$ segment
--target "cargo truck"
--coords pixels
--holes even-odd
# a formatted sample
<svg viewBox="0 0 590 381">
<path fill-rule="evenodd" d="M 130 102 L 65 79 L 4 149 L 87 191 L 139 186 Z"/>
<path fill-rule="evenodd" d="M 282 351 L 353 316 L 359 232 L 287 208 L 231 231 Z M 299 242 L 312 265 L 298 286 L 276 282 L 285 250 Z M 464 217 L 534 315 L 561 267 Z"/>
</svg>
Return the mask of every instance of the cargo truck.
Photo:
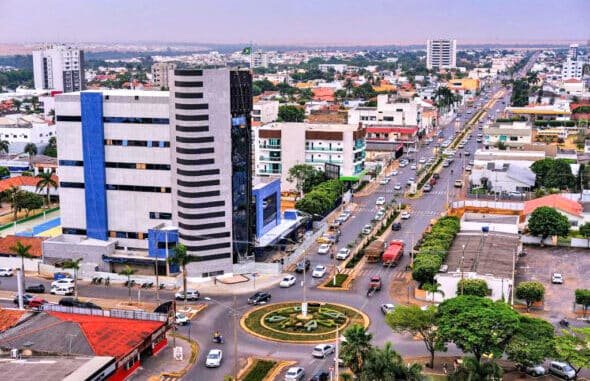
<svg viewBox="0 0 590 381">
<path fill-rule="evenodd" d="M 377 263 L 381 261 L 381 258 L 384 251 L 384 241 L 380 240 L 375 240 L 368 245 L 365 250 L 366 263 Z"/>
<path fill-rule="evenodd" d="M 403 255 L 404 251 L 404 242 L 400 240 L 393 240 L 389 242 L 389 243 L 382 256 L 382 260 L 383 266 L 387 266 L 392 267 L 397 265 L 401 259 Z"/>
</svg>

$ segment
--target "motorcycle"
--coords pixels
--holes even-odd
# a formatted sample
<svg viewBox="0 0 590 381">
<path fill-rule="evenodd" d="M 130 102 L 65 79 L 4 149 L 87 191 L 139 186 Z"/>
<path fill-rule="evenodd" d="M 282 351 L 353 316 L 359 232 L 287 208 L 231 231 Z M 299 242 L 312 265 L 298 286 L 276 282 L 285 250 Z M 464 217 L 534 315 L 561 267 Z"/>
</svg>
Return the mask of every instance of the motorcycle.
<svg viewBox="0 0 590 381">
<path fill-rule="evenodd" d="M 217 336 L 214 336 L 212 342 L 213 340 L 213 343 L 219 344 L 223 344 L 224 342 L 224 337 L 221 335 Z"/>
<path fill-rule="evenodd" d="M 568 328 L 570 324 L 568 320 L 564 318 L 559 321 L 559 325 L 564 327 Z"/>
</svg>

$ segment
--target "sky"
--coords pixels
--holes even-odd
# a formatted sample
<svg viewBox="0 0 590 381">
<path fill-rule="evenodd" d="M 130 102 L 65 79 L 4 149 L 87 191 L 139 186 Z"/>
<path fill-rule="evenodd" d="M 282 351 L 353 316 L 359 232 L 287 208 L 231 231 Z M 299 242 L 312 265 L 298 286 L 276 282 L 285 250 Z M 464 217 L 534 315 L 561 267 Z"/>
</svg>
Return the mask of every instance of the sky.
<svg viewBox="0 0 590 381">
<path fill-rule="evenodd" d="M 457 38 L 458 44 L 499 43 L 552 43 L 585 42 L 590 40 L 590 23 L 583 17 L 590 15 L 590 0 L 326 0 L 0 0 L 0 43 L 63 42 L 131 42 L 146 41 L 180 43 L 245 43 L 252 42 L 256 45 L 388 45 L 423 44 L 427 38 Z"/>
</svg>

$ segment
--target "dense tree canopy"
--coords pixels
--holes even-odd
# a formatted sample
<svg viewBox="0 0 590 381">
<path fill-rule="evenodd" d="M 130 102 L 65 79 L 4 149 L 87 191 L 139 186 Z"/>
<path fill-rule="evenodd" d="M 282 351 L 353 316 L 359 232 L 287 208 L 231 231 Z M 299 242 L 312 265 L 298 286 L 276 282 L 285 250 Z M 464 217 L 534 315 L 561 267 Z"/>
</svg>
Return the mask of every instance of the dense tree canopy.
<svg viewBox="0 0 590 381">
<path fill-rule="evenodd" d="M 553 208 L 544 206 L 534 210 L 529 219 L 528 226 L 529 231 L 535 236 L 541 236 L 543 240 L 548 237 L 556 235 L 559 236 L 565 236 L 569 233 L 570 225 L 568 219 Z"/>
<path fill-rule="evenodd" d="M 571 168 L 568 161 L 563 159 L 557 159 L 547 158 L 534 162 L 530 169 L 536 174 L 536 186 L 548 188 L 567 189 L 574 189 L 576 185 L 576 178 L 572 173 Z"/>
<path fill-rule="evenodd" d="M 303 122 L 305 118 L 305 111 L 301 108 L 297 106 L 289 105 L 283 105 L 279 107 L 278 120 L 286 122 Z"/>
<path fill-rule="evenodd" d="M 525 301 L 528 311 L 533 303 L 542 301 L 544 296 L 545 290 L 543 284 L 537 281 L 522 281 L 516 288 L 516 297 Z"/>
<path fill-rule="evenodd" d="M 287 180 L 291 182 L 295 182 L 295 187 L 299 192 L 304 194 L 309 192 L 315 187 L 326 180 L 325 173 L 316 169 L 312 166 L 307 164 L 298 164 L 289 169 Z"/>
<path fill-rule="evenodd" d="M 470 295 L 475 296 L 484 297 L 488 295 L 488 286 L 485 280 L 481 279 L 464 279 L 459 281 L 457 289 L 457 295 Z"/>
</svg>

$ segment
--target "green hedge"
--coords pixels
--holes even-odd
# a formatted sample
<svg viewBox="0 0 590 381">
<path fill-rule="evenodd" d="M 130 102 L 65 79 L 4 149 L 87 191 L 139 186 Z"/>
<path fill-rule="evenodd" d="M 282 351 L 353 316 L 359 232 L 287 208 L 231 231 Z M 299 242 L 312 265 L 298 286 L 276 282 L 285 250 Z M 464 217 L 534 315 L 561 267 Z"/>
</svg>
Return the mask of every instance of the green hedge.
<svg viewBox="0 0 590 381">
<path fill-rule="evenodd" d="M 419 242 L 419 247 L 414 259 L 413 268 L 413 279 L 421 283 L 432 283 L 437 272 L 444 261 L 455 237 L 460 229 L 459 217 L 448 216 L 440 218 L 432 228 L 430 232 L 426 233 Z"/>
<path fill-rule="evenodd" d="M 575 126 L 575 121 L 567 120 L 568 121 L 548 120 L 536 120 L 534 123 L 535 126 L 540 127 L 556 127 L 560 126 L 573 127 Z"/>
<path fill-rule="evenodd" d="M 276 362 L 267 360 L 257 360 L 254 366 L 247 374 L 243 379 L 243 381 L 262 381 L 276 364 Z"/>
<path fill-rule="evenodd" d="M 328 287 L 341 288 L 344 281 L 348 278 L 348 274 L 344 274 L 340 273 L 341 274 L 336 274 L 336 283 L 334 286 L 333 277 L 330 277 L 330 281 L 324 286 Z"/>
<path fill-rule="evenodd" d="M 332 179 L 324 182 L 315 187 L 302 198 L 303 199 L 298 200 L 295 206 L 298 210 L 311 214 L 325 215 L 335 208 L 337 200 L 341 197 L 343 190 L 343 184 L 338 179 Z"/>
</svg>

